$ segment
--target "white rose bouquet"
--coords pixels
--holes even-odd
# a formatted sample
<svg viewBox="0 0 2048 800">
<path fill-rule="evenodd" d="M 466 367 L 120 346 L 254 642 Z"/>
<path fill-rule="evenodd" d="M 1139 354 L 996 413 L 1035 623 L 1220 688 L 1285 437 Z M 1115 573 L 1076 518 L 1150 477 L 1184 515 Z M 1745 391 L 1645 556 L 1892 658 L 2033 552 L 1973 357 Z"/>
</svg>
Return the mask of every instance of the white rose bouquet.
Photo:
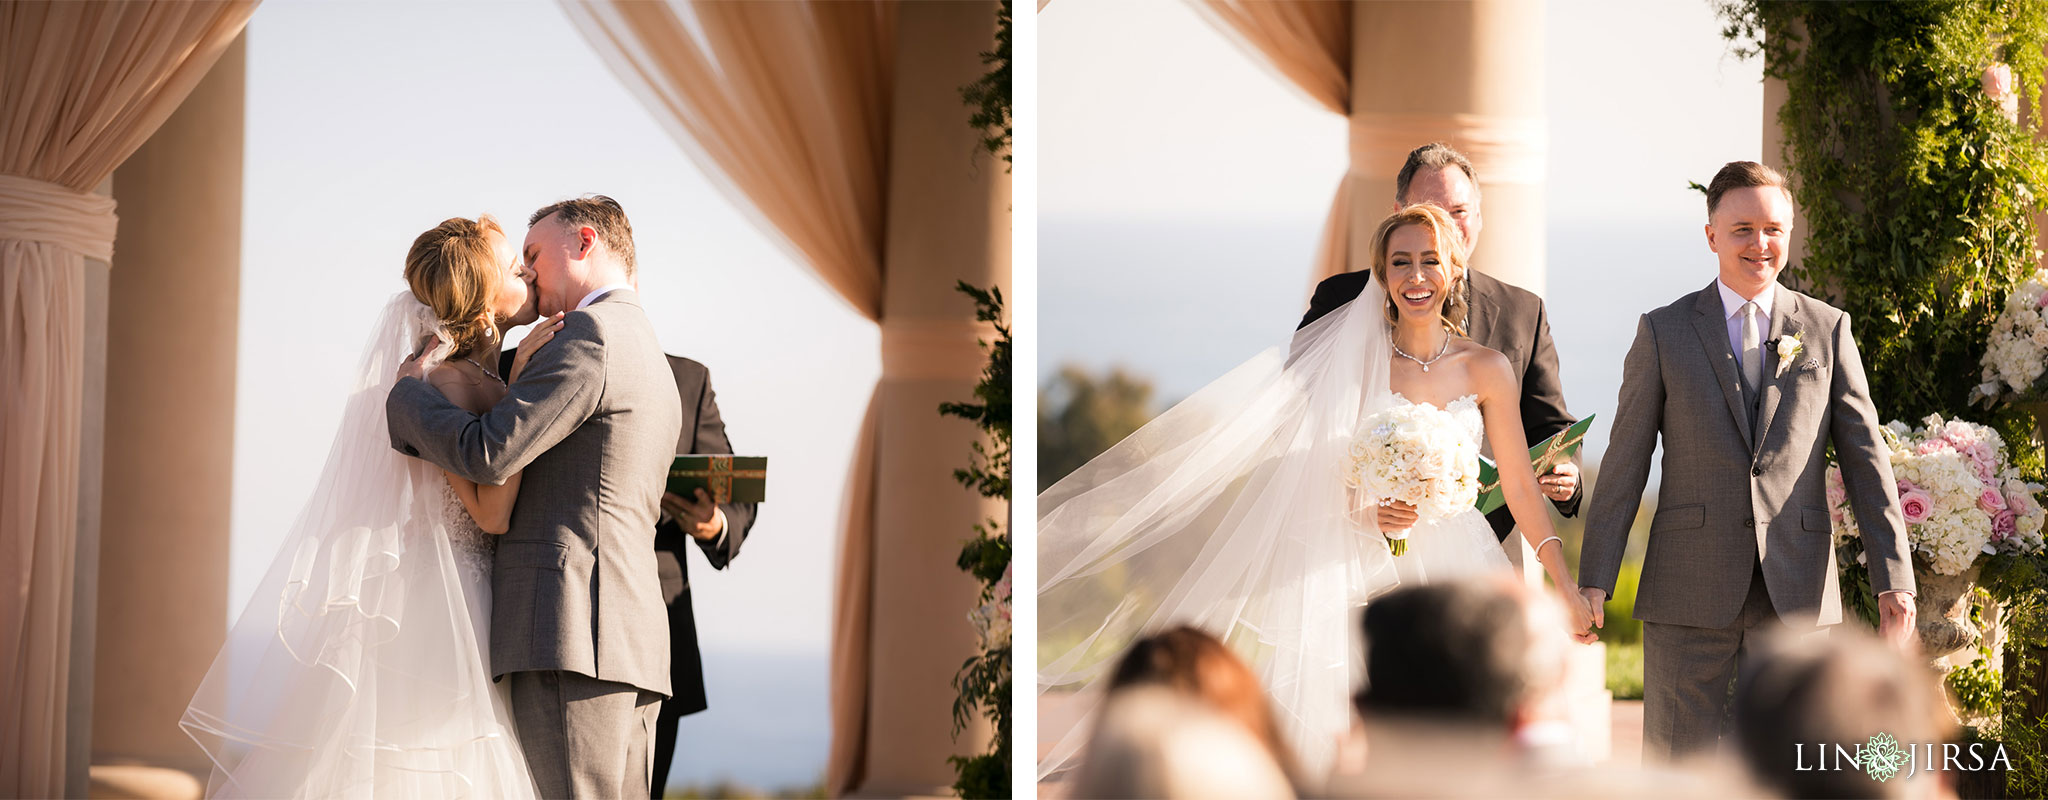
<svg viewBox="0 0 2048 800">
<path fill-rule="evenodd" d="M 1990 427 L 1930 415 L 1917 430 L 1895 420 L 1883 429 L 1910 543 L 1939 575 L 1962 574 L 1981 555 L 2038 553 L 2043 549 L 2044 512 L 2038 496 L 2045 487 L 2022 480 L 2009 460 L 2003 439 Z M 1842 545 L 1857 535 L 1858 526 L 1847 500 L 1838 465 L 1829 467 L 1826 487 L 1835 542 Z"/>
<path fill-rule="evenodd" d="M 1474 506 L 1479 486 L 1478 448 L 1467 430 L 1450 413 L 1425 404 L 1407 404 L 1380 411 L 1367 418 L 1352 443 L 1346 483 L 1384 505 L 1396 501 L 1414 506 L 1421 521 L 1439 520 Z M 1383 531 L 1395 556 L 1406 554 L 1408 530 Z"/>
<path fill-rule="evenodd" d="M 1994 323 L 1982 362 L 1982 381 L 1975 394 L 1982 399 L 2031 393 L 2048 365 L 2048 269 L 2042 269 L 2018 285 L 2008 296 L 2004 306 Z"/>
</svg>

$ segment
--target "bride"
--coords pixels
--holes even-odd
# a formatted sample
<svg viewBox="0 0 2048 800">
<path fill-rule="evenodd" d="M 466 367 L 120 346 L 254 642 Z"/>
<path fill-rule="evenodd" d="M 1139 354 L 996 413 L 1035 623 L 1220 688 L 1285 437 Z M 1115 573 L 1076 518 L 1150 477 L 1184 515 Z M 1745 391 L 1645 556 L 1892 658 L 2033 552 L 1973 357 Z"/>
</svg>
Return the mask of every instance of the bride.
<svg viewBox="0 0 2048 800">
<path fill-rule="evenodd" d="M 553 320 L 535 327 L 520 345 L 509 375 L 499 376 L 481 362 L 495 362 L 504 331 L 537 319 L 529 274 L 496 221 L 452 218 L 417 238 L 405 262 L 410 291 L 392 296 L 372 331 L 321 478 L 179 723 L 213 761 L 209 797 L 534 797 L 535 790 L 513 732 L 504 695 L 488 671 L 490 580 L 495 534 L 504 532 L 520 483 L 516 475 L 502 486 L 479 486 L 390 449 L 383 408 L 399 366 L 417 347 L 430 349 L 428 381 L 457 404 L 478 412 L 494 405 L 529 358 L 560 326 Z"/>
<path fill-rule="evenodd" d="M 1065 768 L 1084 744 L 1106 672 L 1133 638 L 1177 624 L 1195 625 L 1224 639 L 1257 668 L 1306 775 L 1326 774 L 1351 715 L 1348 699 L 1359 676 L 1352 610 L 1395 586 L 1509 569 L 1509 561 L 1484 517 L 1474 508 L 1414 523 L 1404 555 L 1395 556 L 1378 527 L 1378 505 L 1392 505 L 1406 519 L 1415 509 L 1347 489 L 1352 437 L 1371 414 L 1400 406 L 1425 404 L 1449 413 L 1477 445 L 1482 436 L 1496 455 L 1506 502 L 1571 614 L 1573 634 L 1586 641 L 1591 612 L 1571 577 L 1529 461 L 1520 415 L 1518 383 L 1504 356 L 1462 336 L 1465 262 L 1452 219 L 1435 205 L 1412 205 L 1383 220 L 1371 241 L 1373 280 L 1355 301 L 1296 332 L 1289 347 L 1269 350 L 1194 394 L 1040 495 L 1039 694 L 1068 693 L 1084 708 L 1038 765 L 1041 780 Z"/>
</svg>

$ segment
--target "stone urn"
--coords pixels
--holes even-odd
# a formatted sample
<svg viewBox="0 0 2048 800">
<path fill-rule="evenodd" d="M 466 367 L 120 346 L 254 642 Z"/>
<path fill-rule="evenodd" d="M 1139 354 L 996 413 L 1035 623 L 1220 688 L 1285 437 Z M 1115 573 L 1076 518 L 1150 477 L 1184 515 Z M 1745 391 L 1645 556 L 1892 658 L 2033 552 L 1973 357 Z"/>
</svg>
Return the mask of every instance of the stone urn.
<svg viewBox="0 0 2048 800">
<path fill-rule="evenodd" d="M 1957 575 L 1943 575 L 1928 571 L 1917 574 L 1915 596 L 1917 629 L 1922 654 L 1944 670 L 1970 662 L 1978 656 L 1974 650 L 1981 637 L 1977 628 L 1969 619 L 1972 592 L 1982 569 L 1978 562 L 1973 564 Z"/>
</svg>

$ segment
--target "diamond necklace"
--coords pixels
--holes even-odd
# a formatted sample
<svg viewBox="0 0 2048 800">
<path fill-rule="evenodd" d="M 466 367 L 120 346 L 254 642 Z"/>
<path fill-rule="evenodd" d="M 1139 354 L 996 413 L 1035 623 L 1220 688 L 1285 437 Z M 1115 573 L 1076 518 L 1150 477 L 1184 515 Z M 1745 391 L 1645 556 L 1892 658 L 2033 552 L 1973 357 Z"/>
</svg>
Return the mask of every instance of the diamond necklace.
<svg viewBox="0 0 2048 800">
<path fill-rule="evenodd" d="M 471 358 L 464 357 L 464 360 L 474 365 L 487 376 L 503 384 L 507 383 L 491 370 L 485 367 L 480 363 Z"/>
<path fill-rule="evenodd" d="M 1402 357 L 1419 364 L 1425 373 L 1429 372 L 1431 366 L 1442 358 L 1447 352 L 1451 337 L 1447 333 L 1437 354 L 1426 361 L 1407 353 L 1400 348 L 1397 343 L 1392 343 L 1394 352 Z"/>
</svg>

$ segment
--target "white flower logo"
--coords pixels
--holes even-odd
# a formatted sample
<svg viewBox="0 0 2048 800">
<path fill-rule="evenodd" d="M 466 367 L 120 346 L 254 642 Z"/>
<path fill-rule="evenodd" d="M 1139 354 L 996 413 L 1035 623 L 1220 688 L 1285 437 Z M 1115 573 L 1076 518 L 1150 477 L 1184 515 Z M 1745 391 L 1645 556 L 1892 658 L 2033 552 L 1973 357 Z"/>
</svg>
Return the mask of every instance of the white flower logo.
<svg viewBox="0 0 2048 800">
<path fill-rule="evenodd" d="M 1880 732 L 1870 738 L 1862 753 L 1866 773 L 1874 780 L 1884 782 L 1895 776 L 1906 764 L 1910 757 L 1909 753 L 1901 750 L 1895 738 L 1888 733 Z"/>
</svg>

